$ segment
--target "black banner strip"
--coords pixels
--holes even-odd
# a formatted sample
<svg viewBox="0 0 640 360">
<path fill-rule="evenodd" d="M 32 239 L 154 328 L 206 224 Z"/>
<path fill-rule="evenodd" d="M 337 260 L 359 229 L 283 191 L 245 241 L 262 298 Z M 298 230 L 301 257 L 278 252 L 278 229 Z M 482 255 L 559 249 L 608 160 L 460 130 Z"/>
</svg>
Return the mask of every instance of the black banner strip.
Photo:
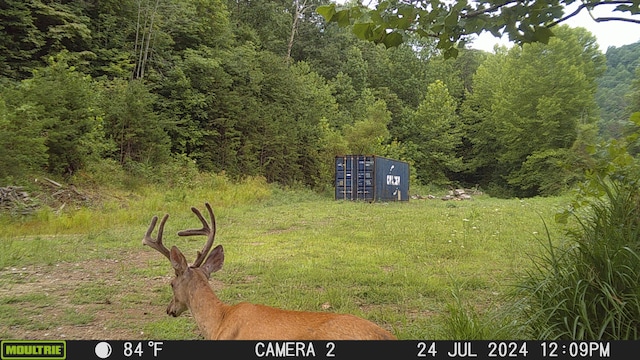
<svg viewBox="0 0 640 360">
<path fill-rule="evenodd" d="M 334 360 L 351 359 L 470 359 L 475 360 L 498 359 L 619 359 L 634 354 L 640 354 L 640 341 L 428 341 L 412 340 L 390 341 L 181 341 L 146 340 L 117 341 L 105 340 L 29 341 L 14 341 L 4 340 L 2 344 L 1 360 L 71 359 L 112 359 L 116 360 L 167 359 L 190 359 L 196 357 L 224 359 L 330 359 Z"/>
</svg>

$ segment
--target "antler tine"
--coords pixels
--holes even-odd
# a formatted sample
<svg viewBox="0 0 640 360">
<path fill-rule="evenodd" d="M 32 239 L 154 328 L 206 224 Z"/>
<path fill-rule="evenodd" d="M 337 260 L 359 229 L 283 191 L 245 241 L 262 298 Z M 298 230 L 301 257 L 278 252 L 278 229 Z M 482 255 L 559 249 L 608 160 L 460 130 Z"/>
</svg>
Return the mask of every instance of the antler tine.
<svg viewBox="0 0 640 360">
<path fill-rule="evenodd" d="M 216 230 L 216 226 L 215 217 L 212 209 L 209 203 L 204 203 L 209 213 L 211 225 L 211 228 L 200 212 L 197 208 L 193 207 L 191 209 L 194 213 L 200 220 L 203 225 L 202 229 L 195 229 L 185 230 L 178 232 L 179 237 L 180 236 L 206 235 L 208 237 L 206 242 L 202 250 L 197 252 L 197 257 L 195 261 L 192 266 L 195 267 L 199 267 L 203 262 L 207 256 L 213 244 L 215 236 Z"/>
<path fill-rule="evenodd" d="M 167 213 L 162 219 L 159 227 L 158 232 L 157 239 L 153 239 L 152 234 L 157 222 L 158 218 L 157 216 L 154 216 L 151 221 L 151 223 L 142 241 L 143 245 L 147 245 L 156 250 L 162 254 L 168 259 L 170 259 L 170 251 L 166 248 L 162 242 L 162 238 L 163 234 L 164 226 L 169 216 Z"/>
</svg>

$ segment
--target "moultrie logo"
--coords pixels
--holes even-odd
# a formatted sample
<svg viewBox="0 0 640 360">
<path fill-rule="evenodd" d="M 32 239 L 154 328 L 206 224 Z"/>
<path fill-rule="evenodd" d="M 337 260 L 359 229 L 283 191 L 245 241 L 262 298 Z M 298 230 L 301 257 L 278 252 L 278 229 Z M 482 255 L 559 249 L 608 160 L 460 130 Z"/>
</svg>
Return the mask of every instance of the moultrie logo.
<svg viewBox="0 0 640 360">
<path fill-rule="evenodd" d="M 7 360 L 28 359 L 33 360 L 38 359 L 57 360 L 66 359 L 66 341 L 62 340 L 58 341 L 54 340 L 41 341 L 37 340 L 26 341 L 18 340 L 10 341 L 1 341 L 1 345 L 0 360 Z"/>
</svg>

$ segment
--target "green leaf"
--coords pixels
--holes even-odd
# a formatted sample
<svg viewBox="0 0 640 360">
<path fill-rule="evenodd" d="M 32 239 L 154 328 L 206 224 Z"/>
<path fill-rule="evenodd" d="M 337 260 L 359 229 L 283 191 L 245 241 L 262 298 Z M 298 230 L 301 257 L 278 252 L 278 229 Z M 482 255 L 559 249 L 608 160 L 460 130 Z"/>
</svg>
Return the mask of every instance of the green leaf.
<svg viewBox="0 0 640 360">
<path fill-rule="evenodd" d="M 319 6 L 316 8 L 316 12 L 322 16 L 327 21 L 331 21 L 336 12 L 335 8 L 336 8 L 335 4 L 331 4 L 327 5 L 323 5 Z"/>
<path fill-rule="evenodd" d="M 345 27 L 349 25 L 351 21 L 350 10 L 348 9 L 344 9 L 336 12 L 336 8 L 335 4 L 317 6 L 316 12 L 322 16 L 326 21 L 331 22 L 336 22 L 341 27 Z"/>
<path fill-rule="evenodd" d="M 460 12 L 467 6 L 467 1 L 465 0 L 459 0 L 461 1 L 456 1 L 453 7 L 452 6 L 452 10 L 459 13 Z"/>
<path fill-rule="evenodd" d="M 467 20 L 465 28 L 466 32 L 466 33 L 470 34 L 472 33 L 479 34 L 483 31 L 486 26 L 486 22 L 484 19 L 480 18 L 475 18 L 471 20 Z"/>
<path fill-rule="evenodd" d="M 458 21 L 458 13 L 451 13 L 445 18 L 444 22 L 445 26 L 452 28 L 453 27 L 457 25 Z"/>
<path fill-rule="evenodd" d="M 564 7 L 560 5 L 555 5 L 557 6 L 552 6 L 551 8 L 547 10 L 553 19 L 558 19 L 563 17 L 564 11 Z"/>
<path fill-rule="evenodd" d="M 544 44 L 548 44 L 550 37 L 554 36 L 553 32 L 548 28 L 544 27 L 534 27 L 534 32 L 533 37 L 534 41 L 538 41 Z"/>
<path fill-rule="evenodd" d="M 502 37 L 503 34 L 502 31 L 503 26 L 501 25 L 499 26 L 495 26 L 487 27 L 485 30 L 489 31 L 494 37 L 498 37 L 498 38 Z"/>
<path fill-rule="evenodd" d="M 453 58 L 454 59 L 458 57 L 459 51 L 458 49 L 454 47 L 450 47 L 444 51 L 444 58 L 447 59 Z"/>
<path fill-rule="evenodd" d="M 349 10 L 341 10 L 336 13 L 333 18 L 337 22 L 340 27 L 345 27 L 349 25 L 350 21 Z"/>
<path fill-rule="evenodd" d="M 355 35 L 360 39 L 364 40 L 368 40 L 372 38 L 373 36 L 373 30 L 374 24 L 372 23 L 356 23 L 355 25 L 354 23 L 352 30 Z"/>
<path fill-rule="evenodd" d="M 402 35 L 396 32 L 393 32 L 388 34 L 384 37 L 383 42 L 386 47 L 386 48 L 395 47 L 399 46 L 403 42 L 403 38 Z"/>
<path fill-rule="evenodd" d="M 449 39 L 446 34 L 441 34 L 439 37 L 438 44 L 437 42 L 436 48 L 441 49 L 445 49 L 453 47 L 453 44 Z"/>
<path fill-rule="evenodd" d="M 377 23 L 383 23 L 384 21 L 380 12 L 381 11 L 376 10 L 372 10 L 368 12 L 368 16 L 369 16 L 372 22 Z"/>
<path fill-rule="evenodd" d="M 635 4 L 629 5 L 621 4 L 623 5 L 618 5 L 613 11 L 628 12 L 632 15 L 635 15 L 640 14 L 640 2 L 636 2 Z"/>
<path fill-rule="evenodd" d="M 415 18 L 417 9 L 412 6 L 403 6 L 398 8 L 398 14 L 402 15 L 404 17 L 413 19 Z"/>
<path fill-rule="evenodd" d="M 372 26 L 372 37 L 369 39 L 375 41 L 376 43 L 380 43 L 384 38 L 386 35 L 386 28 L 382 26 Z"/>
</svg>

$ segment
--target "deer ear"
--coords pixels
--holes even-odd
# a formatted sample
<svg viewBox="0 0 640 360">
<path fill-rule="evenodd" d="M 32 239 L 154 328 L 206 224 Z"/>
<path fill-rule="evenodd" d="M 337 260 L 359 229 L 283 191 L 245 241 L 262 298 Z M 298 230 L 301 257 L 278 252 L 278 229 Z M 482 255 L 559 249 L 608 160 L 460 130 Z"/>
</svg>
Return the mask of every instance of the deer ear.
<svg viewBox="0 0 640 360">
<path fill-rule="evenodd" d="M 222 245 L 217 245 L 211 252 L 208 256 L 201 268 L 207 277 L 208 279 L 211 273 L 215 272 L 221 269 L 224 262 L 224 251 Z"/>
<path fill-rule="evenodd" d="M 188 265 L 185 257 L 176 246 L 172 246 L 170 253 L 170 260 L 173 267 L 175 271 L 177 276 L 178 276 L 185 272 L 188 267 Z"/>
</svg>

